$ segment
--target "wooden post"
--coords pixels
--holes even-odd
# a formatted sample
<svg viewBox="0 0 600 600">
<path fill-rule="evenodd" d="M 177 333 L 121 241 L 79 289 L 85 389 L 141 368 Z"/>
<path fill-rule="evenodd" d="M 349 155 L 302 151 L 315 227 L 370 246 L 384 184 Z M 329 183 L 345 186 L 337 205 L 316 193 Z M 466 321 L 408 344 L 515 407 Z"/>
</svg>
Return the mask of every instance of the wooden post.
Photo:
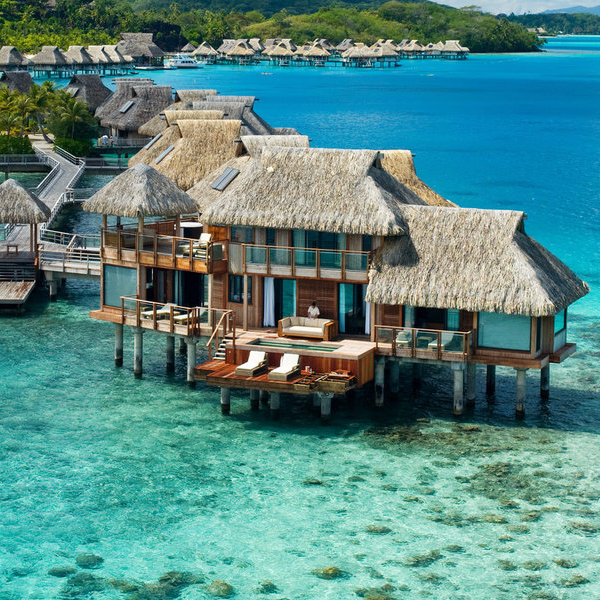
<svg viewBox="0 0 600 600">
<path fill-rule="evenodd" d="M 385 372 L 385 357 L 381 356 L 376 358 L 375 367 L 375 403 L 376 407 L 382 407 L 384 403 Z"/>
<path fill-rule="evenodd" d="M 250 398 L 251 410 L 254 411 L 258 411 L 259 409 L 259 390 L 257 389 L 251 389 L 250 392 Z"/>
<path fill-rule="evenodd" d="M 517 373 L 516 392 L 516 415 L 520 417 L 524 416 L 525 411 L 526 389 L 526 377 L 527 369 L 519 368 L 515 369 Z"/>
<path fill-rule="evenodd" d="M 389 370 L 389 376 L 390 380 L 389 385 L 390 392 L 393 394 L 398 394 L 400 390 L 400 365 L 398 360 L 388 360 Z"/>
<path fill-rule="evenodd" d="M 326 424 L 329 422 L 331 413 L 331 401 L 334 394 L 328 393 L 319 393 L 320 399 L 320 409 L 321 423 Z"/>
<path fill-rule="evenodd" d="M 472 362 L 468 362 L 466 370 L 467 376 L 467 384 L 466 397 L 467 405 L 472 405 L 475 403 L 476 395 L 476 363 Z"/>
<path fill-rule="evenodd" d="M 104 214 L 102 216 L 102 228 L 105 229 L 107 228 L 107 216 L 108 215 Z"/>
<path fill-rule="evenodd" d="M 495 394 L 496 374 L 496 365 L 487 365 L 486 372 L 486 393 L 488 396 L 492 396 Z"/>
<path fill-rule="evenodd" d="M 261 405 L 265 407 L 268 406 L 269 402 L 269 392 L 266 390 L 260 390 L 259 395 Z"/>
<path fill-rule="evenodd" d="M 270 410 L 271 416 L 274 420 L 278 420 L 280 415 L 280 393 L 276 392 L 272 392 L 270 396 Z"/>
<path fill-rule="evenodd" d="M 134 340 L 134 375 L 138 378 L 142 376 L 143 370 L 143 329 L 139 327 L 133 328 Z"/>
<path fill-rule="evenodd" d="M 168 373 L 174 372 L 175 368 L 175 336 L 169 335 L 166 338 L 166 369 Z"/>
<path fill-rule="evenodd" d="M 221 406 L 221 411 L 222 415 L 230 415 L 230 388 L 221 387 L 221 396 L 220 400 Z"/>
<path fill-rule="evenodd" d="M 179 339 L 179 353 L 181 354 L 185 354 L 186 352 L 186 345 L 185 338 L 181 337 Z"/>
<path fill-rule="evenodd" d="M 463 395 L 464 375 L 465 363 L 452 363 L 452 368 L 454 376 L 454 388 L 453 413 L 458 416 L 463 414 Z"/>
<path fill-rule="evenodd" d="M 187 347 L 187 382 L 189 386 L 193 388 L 195 387 L 194 370 L 196 363 L 196 340 L 192 338 L 185 338 L 186 343 Z"/>
<path fill-rule="evenodd" d="M 248 329 L 248 275 L 244 274 L 243 277 L 243 328 L 246 332 Z"/>
<path fill-rule="evenodd" d="M 58 281 L 55 279 L 50 279 L 49 281 L 48 279 L 49 289 L 50 301 L 54 303 L 57 299 L 58 285 Z"/>
<path fill-rule="evenodd" d="M 550 366 L 549 364 L 541 369 L 540 374 L 540 394 L 541 398 L 545 399 L 549 399 L 550 381 Z"/>
<path fill-rule="evenodd" d="M 412 371 L 413 383 L 413 387 L 418 387 L 421 385 L 422 375 L 422 363 L 412 363 Z M 415 347 L 414 340 L 413 341 L 413 348 Z"/>
<path fill-rule="evenodd" d="M 123 365 L 123 325 L 120 323 L 115 323 L 115 341 L 114 354 L 115 366 L 119 367 Z"/>
</svg>

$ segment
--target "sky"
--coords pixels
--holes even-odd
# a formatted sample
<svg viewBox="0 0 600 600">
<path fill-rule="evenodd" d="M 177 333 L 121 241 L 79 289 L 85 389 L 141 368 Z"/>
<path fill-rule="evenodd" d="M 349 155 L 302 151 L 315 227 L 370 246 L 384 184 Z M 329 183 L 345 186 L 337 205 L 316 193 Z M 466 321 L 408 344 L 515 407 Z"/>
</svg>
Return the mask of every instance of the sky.
<svg viewBox="0 0 600 600">
<path fill-rule="evenodd" d="M 573 6 L 599 6 L 600 0 L 482 0 L 469 2 L 469 0 L 438 0 L 439 3 L 457 7 L 462 7 L 472 5 L 480 6 L 484 11 L 494 13 L 505 13 L 509 14 L 513 12 L 517 14 L 528 12 L 535 13 L 547 10 L 565 8 Z"/>
</svg>

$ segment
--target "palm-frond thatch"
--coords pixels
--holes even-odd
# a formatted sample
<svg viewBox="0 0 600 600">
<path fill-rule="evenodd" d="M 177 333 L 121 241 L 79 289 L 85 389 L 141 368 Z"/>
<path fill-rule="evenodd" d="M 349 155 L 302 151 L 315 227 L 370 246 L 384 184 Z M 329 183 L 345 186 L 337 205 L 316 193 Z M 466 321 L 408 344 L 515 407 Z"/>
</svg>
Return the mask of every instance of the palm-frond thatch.
<svg viewBox="0 0 600 600">
<path fill-rule="evenodd" d="M 5 72 L 0 72 L 0 86 L 5 87 L 12 91 L 16 91 L 20 93 L 28 93 L 34 83 L 31 74 L 27 71 L 7 71 Z"/>
<path fill-rule="evenodd" d="M 0 50 L 0 68 L 18 68 L 26 66 L 31 62 L 26 58 L 13 46 L 3 46 Z"/>
<path fill-rule="evenodd" d="M 50 209 L 44 204 L 39 199 L 36 195 L 26 189 L 18 182 L 13 179 L 7 179 L 0 186 L 0 222 L 12 224 L 35 224 L 45 222 L 50 218 Z"/>
<path fill-rule="evenodd" d="M 93 60 L 93 64 L 100 65 L 109 65 L 113 63 L 112 59 L 106 51 L 105 46 L 99 45 L 92 45 L 87 47 L 87 51 Z"/>
<path fill-rule="evenodd" d="M 193 53 L 196 49 L 196 47 L 191 43 L 189 42 L 181 48 L 181 52 L 184 53 Z"/>
<path fill-rule="evenodd" d="M 429 205 L 434 206 L 457 206 L 444 198 L 427 185 L 417 176 L 412 153 L 408 150 L 381 150 L 381 160 L 382 168 L 395 177 Z"/>
<path fill-rule="evenodd" d="M 211 111 L 195 110 L 165 110 L 163 114 L 164 114 L 167 125 L 171 125 L 183 120 L 219 120 L 223 118 L 223 111 L 219 111 L 215 110 Z"/>
<path fill-rule="evenodd" d="M 95 62 L 92 57 L 86 49 L 82 46 L 69 46 L 68 50 L 64 54 L 69 64 L 85 66 L 83 65 L 91 65 Z"/>
<path fill-rule="evenodd" d="M 49 66 L 56 67 L 68 65 L 68 62 L 64 55 L 57 46 L 43 46 L 41 51 L 34 55 L 31 59 L 32 63 L 37 66 Z"/>
<path fill-rule="evenodd" d="M 174 92 L 174 97 L 175 101 L 179 101 L 190 104 L 196 101 L 202 101 L 217 94 L 217 90 L 211 89 L 180 89 Z"/>
<path fill-rule="evenodd" d="M 65 89 L 74 97 L 87 103 L 90 110 L 94 111 L 112 94 L 111 90 L 104 85 L 99 75 L 95 74 L 79 74 L 72 77 Z"/>
<path fill-rule="evenodd" d="M 401 206 L 400 211 L 406 224 L 406 235 L 385 240 L 383 245 L 375 253 L 369 276 L 370 281 L 365 300 L 375 303 L 458 309 L 538 316 L 554 315 L 589 291 L 589 287 L 555 256 L 525 233 L 523 225 L 524 214 L 520 212 L 437 207 Z"/>
<path fill-rule="evenodd" d="M 199 56 L 204 57 L 217 56 L 219 53 L 207 42 L 202 42 L 198 48 L 193 52 L 193 56 Z"/>
<path fill-rule="evenodd" d="M 252 160 L 246 171 L 238 176 L 235 191 L 226 188 L 218 200 L 209 206 L 203 216 L 204 223 L 225 226 L 232 225 L 292 229 L 303 229 L 332 232 L 389 236 L 403 234 L 405 227 L 399 207 L 404 203 L 425 204 L 422 200 L 388 173 L 377 166 L 378 152 L 370 150 L 345 150 L 271 147 L 263 149 L 260 157 Z"/>
<path fill-rule="evenodd" d="M 107 55 L 113 64 L 124 64 L 133 62 L 133 58 L 131 56 L 122 54 L 117 46 L 118 45 L 106 45 L 102 47 L 104 52 Z"/>
<path fill-rule="evenodd" d="M 135 59 L 148 58 L 159 58 L 164 56 L 164 51 L 157 46 L 154 42 L 152 33 L 120 33 L 121 40 L 117 45 L 118 51 L 123 55 L 130 56 Z"/>
<path fill-rule="evenodd" d="M 276 146 L 279 147 L 286 147 L 309 148 L 309 140 L 308 136 L 302 135 L 252 135 L 248 136 L 242 136 L 241 140 L 248 153 L 254 157 L 259 157 L 264 148 Z"/>
<path fill-rule="evenodd" d="M 171 180 L 148 165 L 140 163 L 122 173 L 106 185 L 82 205 L 85 211 L 96 213 L 134 218 L 139 217 L 165 217 L 196 212 L 196 208 L 193 199 L 175 185 Z"/>
</svg>

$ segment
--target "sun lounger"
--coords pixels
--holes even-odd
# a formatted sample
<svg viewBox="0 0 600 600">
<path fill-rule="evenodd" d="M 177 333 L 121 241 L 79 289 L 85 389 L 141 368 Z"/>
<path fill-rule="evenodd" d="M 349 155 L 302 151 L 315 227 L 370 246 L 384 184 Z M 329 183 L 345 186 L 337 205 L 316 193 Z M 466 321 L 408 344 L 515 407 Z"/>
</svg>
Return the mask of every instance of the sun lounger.
<svg viewBox="0 0 600 600">
<path fill-rule="evenodd" d="M 236 376 L 249 377 L 254 377 L 267 367 L 266 354 L 265 352 L 257 351 L 251 351 L 248 360 L 244 363 L 236 368 L 234 373 Z"/>
<path fill-rule="evenodd" d="M 172 303 L 169 303 L 156 310 L 156 315 L 158 319 L 164 318 L 168 317 L 171 313 L 171 307 L 176 306 Z M 153 309 L 148 309 L 141 312 L 142 318 L 151 319 L 154 315 Z M 180 311 L 174 309 L 174 315 L 176 316 L 180 314 Z"/>
<path fill-rule="evenodd" d="M 286 381 L 293 376 L 300 373 L 300 355 L 292 354 L 284 354 L 281 359 L 280 366 L 274 369 L 269 373 L 268 378 L 274 381 Z"/>
<path fill-rule="evenodd" d="M 442 332 L 441 335 L 441 340 L 440 349 L 442 350 L 453 341 L 454 334 L 450 332 Z M 438 350 L 438 338 L 432 341 L 428 345 L 428 349 L 433 350 Z"/>
</svg>

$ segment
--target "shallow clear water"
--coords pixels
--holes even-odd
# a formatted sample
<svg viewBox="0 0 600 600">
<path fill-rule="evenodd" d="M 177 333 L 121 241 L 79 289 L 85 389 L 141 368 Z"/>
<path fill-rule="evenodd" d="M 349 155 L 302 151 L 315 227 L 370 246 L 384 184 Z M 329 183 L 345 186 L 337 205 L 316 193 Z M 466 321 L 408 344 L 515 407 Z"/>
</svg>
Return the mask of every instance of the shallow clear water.
<svg viewBox="0 0 600 600">
<path fill-rule="evenodd" d="M 281 422 L 273 423 L 264 409 L 252 414 L 247 396 L 233 393 L 231 418 L 220 417 L 216 389 L 186 387 L 184 357 L 178 356 L 175 377 L 165 376 L 163 337 L 145 335 L 144 379 L 132 377 L 132 339 L 126 331 L 124 369 L 112 367 L 112 326 L 87 318 L 98 302 L 98 284 L 71 281 L 56 303 L 49 304 L 41 290 L 23 316 L 1 316 L 0 491 L 0 600 L 73 598 L 130 599 L 174 597 L 175 587 L 145 585 L 133 593 L 119 579 L 137 587 L 175 569 L 204 577 L 204 581 L 176 589 L 181 599 L 211 598 L 207 586 L 217 578 L 232 584 L 239 599 L 265 597 L 256 588 L 266 579 L 278 586 L 273 598 L 325 599 L 369 597 L 376 589 L 382 598 L 559 598 L 567 600 L 600 596 L 600 565 L 599 384 L 600 329 L 597 292 L 572 307 L 569 335 L 580 351 L 563 365 L 553 367 L 550 401 L 538 401 L 536 378 L 529 377 L 527 416 L 523 422 L 514 421 L 514 374 L 499 368 L 496 400 L 486 403 L 481 372 L 477 405 L 460 420 L 451 419 L 451 376 L 448 369 L 426 368 L 423 387 L 413 392 L 408 369 L 402 371 L 403 391 L 378 414 L 367 398 L 334 407 L 332 425 L 322 428 L 304 401 L 284 398 Z M 195 83 L 182 73 L 186 88 L 199 85 L 262 97 L 256 110 L 273 124 L 294 125 L 313 139 L 313 144 L 414 148 L 421 177 L 461 205 L 526 209 L 529 230 L 597 288 L 598 281 L 598 196 L 600 64 L 596 55 L 561 53 L 556 55 L 472 57 L 464 63 L 404 63 L 402 68 L 384 72 L 272 69 L 274 76 L 236 68 L 203 69 Z M 57 578 L 47 573 L 54 566 L 74 566 L 79 553 L 99 554 L 105 561 L 87 577 Z M 71 209 L 62 225 L 75 229 L 98 226 L 93 217 Z M 310 571 L 333 565 L 346 576 L 326 581 Z"/>
</svg>

